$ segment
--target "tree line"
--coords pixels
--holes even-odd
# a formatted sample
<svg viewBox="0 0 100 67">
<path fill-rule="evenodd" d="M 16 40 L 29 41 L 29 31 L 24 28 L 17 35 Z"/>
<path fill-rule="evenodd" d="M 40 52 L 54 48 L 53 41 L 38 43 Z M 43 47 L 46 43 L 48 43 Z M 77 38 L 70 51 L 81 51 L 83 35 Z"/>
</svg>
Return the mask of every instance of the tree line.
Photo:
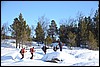
<svg viewBox="0 0 100 67">
<path fill-rule="evenodd" d="M 48 19 L 43 16 L 40 18 L 38 20 L 36 28 L 33 27 L 35 26 L 29 27 L 29 26 L 24 18 L 23 17 L 21 12 L 18 18 L 14 18 L 13 24 L 11 24 L 8 28 L 5 23 L 1 28 L 1 38 L 4 39 L 8 36 L 5 34 L 9 31 L 10 31 L 12 36 L 11 37 L 11 38 L 15 38 L 16 40 L 16 47 L 17 49 L 19 43 L 19 48 L 28 42 L 33 41 L 44 43 L 47 45 L 49 45 L 53 42 L 56 42 L 57 40 L 57 35 L 60 40 L 61 41 L 67 45 L 71 47 L 72 46 L 82 47 L 81 46 L 87 47 L 87 45 L 89 49 L 93 49 L 94 50 L 98 48 L 99 46 L 99 5 L 98 8 L 95 12 L 94 16 L 93 17 L 89 16 L 83 16 L 80 14 L 78 18 L 76 19 L 78 20 L 74 19 L 70 19 L 63 24 L 60 25 L 60 28 L 58 28 L 55 20 L 51 20 L 51 24 L 48 20 Z M 31 37 L 32 33 L 33 34 L 32 32 L 35 32 L 35 36 Z M 61 23 L 64 23 L 62 20 Z M 77 23 L 79 24 L 76 24 Z"/>
</svg>

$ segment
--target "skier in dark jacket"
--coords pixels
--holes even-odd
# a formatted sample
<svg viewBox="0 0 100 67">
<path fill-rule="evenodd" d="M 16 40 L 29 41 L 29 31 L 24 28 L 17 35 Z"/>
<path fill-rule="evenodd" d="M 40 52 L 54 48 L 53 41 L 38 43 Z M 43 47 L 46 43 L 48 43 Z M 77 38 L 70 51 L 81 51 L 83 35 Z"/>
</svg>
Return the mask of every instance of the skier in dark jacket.
<svg viewBox="0 0 100 67">
<path fill-rule="evenodd" d="M 62 42 L 61 44 L 60 40 L 58 40 L 58 44 L 60 48 L 60 51 L 62 51 Z"/>
<path fill-rule="evenodd" d="M 46 55 L 46 52 L 48 48 L 47 49 L 46 45 L 42 47 L 42 49 Z"/>
<path fill-rule="evenodd" d="M 59 49 L 57 46 L 54 46 L 53 49 L 55 52 Z"/>
</svg>

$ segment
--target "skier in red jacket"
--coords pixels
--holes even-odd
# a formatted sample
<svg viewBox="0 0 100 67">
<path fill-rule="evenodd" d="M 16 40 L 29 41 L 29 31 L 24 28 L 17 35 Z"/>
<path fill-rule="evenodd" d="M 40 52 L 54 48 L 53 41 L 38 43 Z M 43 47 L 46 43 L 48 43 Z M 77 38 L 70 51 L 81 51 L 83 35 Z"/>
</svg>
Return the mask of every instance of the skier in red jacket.
<svg viewBox="0 0 100 67">
<path fill-rule="evenodd" d="M 25 50 L 25 48 L 22 48 L 20 52 L 22 56 L 21 60 L 22 59 L 24 58 L 24 53 L 28 51 Z"/>
<path fill-rule="evenodd" d="M 32 56 L 31 57 L 30 59 L 33 59 L 33 53 L 35 52 L 34 47 L 32 48 L 30 48 L 30 52 Z"/>
</svg>

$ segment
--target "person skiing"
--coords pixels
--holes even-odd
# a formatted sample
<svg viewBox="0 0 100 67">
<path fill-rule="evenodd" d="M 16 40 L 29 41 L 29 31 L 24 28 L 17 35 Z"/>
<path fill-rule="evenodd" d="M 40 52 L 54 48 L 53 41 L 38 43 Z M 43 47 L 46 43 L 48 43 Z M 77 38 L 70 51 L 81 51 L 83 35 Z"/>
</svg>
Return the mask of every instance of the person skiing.
<svg viewBox="0 0 100 67">
<path fill-rule="evenodd" d="M 62 44 L 58 38 L 58 44 L 60 48 L 60 51 L 62 51 Z"/>
<path fill-rule="evenodd" d="M 53 49 L 55 52 L 59 49 L 57 45 L 53 47 Z"/>
<path fill-rule="evenodd" d="M 46 45 L 42 47 L 42 49 L 46 55 L 46 52 L 48 48 L 47 49 Z"/>
<path fill-rule="evenodd" d="M 31 55 L 30 59 L 33 59 L 33 54 L 35 51 L 33 46 L 31 49 L 30 47 L 30 52 L 32 56 Z"/>
<path fill-rule="evenodd" d="M 28 51 L 25 50 L 25 48 L 22 48 L 20 51 L 20 52 L 22 56 L 21 60 L 22 59 L 24 58 L 24 53 Z"/>
</svg>

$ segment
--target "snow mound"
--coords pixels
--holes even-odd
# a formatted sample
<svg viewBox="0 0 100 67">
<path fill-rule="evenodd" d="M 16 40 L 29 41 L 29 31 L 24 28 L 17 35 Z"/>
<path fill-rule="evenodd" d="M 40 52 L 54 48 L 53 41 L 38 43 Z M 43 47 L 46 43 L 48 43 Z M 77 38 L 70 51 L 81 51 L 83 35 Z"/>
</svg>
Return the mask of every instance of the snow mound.
<svg viewBox="0 0 100 67">
<path fill-rule="evenodd" d="M 75 56 L 77 58 L 86 59 L 91 60 L 98 59 L 99 55 L 99 52 L 97 51 L 90 51 L 82 53 L 81 53 Z"/>
<path fill-rule="evenodd" d="M 42 59 L 44 61 L 51 61 L 56 58 L 61 61 L 65 61 L 66 62 L 65 60 L 69 61 L 67 60 L 74 61 L 75 61 L 75 57 L 65 52 L 62 52 L 58 51 L 60 52 L 55 52 L 49 53 L 43 56 Z"/>
<path fill-rule="evenodd" d="M 12 59 L 12 60 L 16 58 L 18 56 L 18 52 L 12 52 L 10 53 L 9 53 L 5 55 L 1 56 L 1 60 L 7 60 Z"/>
</svg>

